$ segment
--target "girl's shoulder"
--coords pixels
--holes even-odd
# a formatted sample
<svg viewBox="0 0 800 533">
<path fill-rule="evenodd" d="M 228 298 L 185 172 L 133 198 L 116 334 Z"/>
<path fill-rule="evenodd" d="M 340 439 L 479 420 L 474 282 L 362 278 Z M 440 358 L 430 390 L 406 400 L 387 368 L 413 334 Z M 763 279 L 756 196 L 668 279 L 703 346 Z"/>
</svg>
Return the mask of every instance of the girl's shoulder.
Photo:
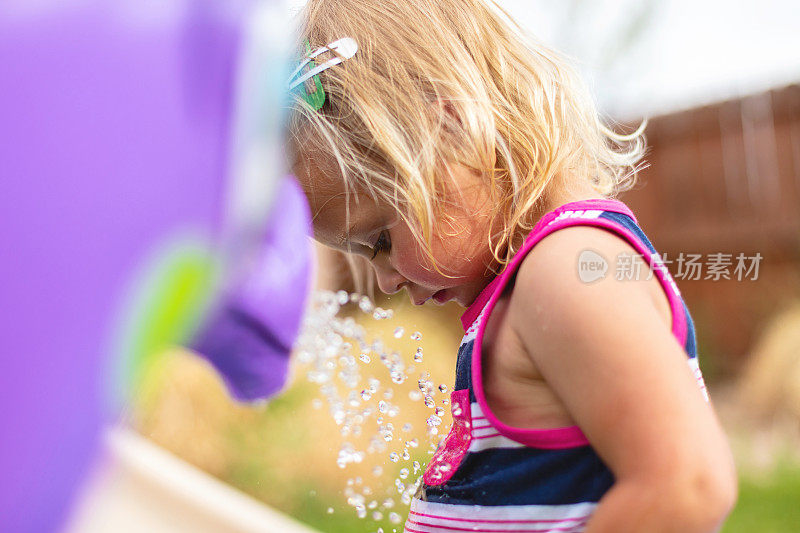
<svg viewBox="0 0 800 533">
<path fill-rule="evenodd" d="M 618 200 L 599 198 L 566 203 L 549 212 L 538 221 L 515 256 L 506 275 L 514 280 L 509 305 L 510 318 L 519 315 L 523 322 L 530 305 L 546 305 L 551 313 L 556 311 L 575 313 L 576 326 L 594 320 L 590 313 L 584 312 L 593 300 L 612 313 L 615 305 L 627 299 L 654 306 L 659 316 L 668 326 L 673 323 L 673 315 L 678 313 L 679 293 L 665 269 L 661 270 L 660 257 L 639 226 L 636 217 L 627 205 Z"/>
<path fill-rule="evenodd" d="M 702 385 L 680 343 L 675 341 L 675 327 L 670 328 L 671 317 L 662 277 L 644 275 L 633 279 L 619 275 L 610 263 L 620 254 L 634 256 L 641 250 L 621 233 L 607 230 L 602 226 L 572 225 L 549 234 L 532 247 L 519 264 L 506 316 L 522 347 L 555 395 L 620 483 L 637 479 L 644 484 L 655 484 L 667 474 L 675 484 L 688 472 L 718 473 L 724 482 L 731 477 L 730 456 L 721 430 L 710 408 Z M 610 264 L 604 274 L 592 279 L 582 279 L 579 268 L 581 256 L 587 249 Z M 704 449 L 702 458 L 696 456 L 696 442 L 710 442 L 713 450 Z M 642 264 L 643 275 L 650 265 Z M 705 464 L 714 464 L 706 471 Z"/>
<path fill-rule="evenodd" d="M 517 268 L 508 306 L 508 318 L 515 330 L 526 329 L 530 334 L 530 318 L 536 313 L 545 312 L 543 316 L 567 321 L 561 325 L 590 330 L 598 323 L 598 313 L 612 314 L 621 307 L 633 308 L 637 313 L 646 314 L 652 311 L 669 328 L 672 322 L 671 305 L 658 277 L 648 273 L 650 266 L 641 259 L 640 251 L 626 238 L 601 226 L 579 224 L 566 226 L 543 237 L 526 253 Z M 621 262 L 638 262 L 639 275 L 631 278 L 620 271 Z M 554 334 L 549 328 L 535 328 L 542 335 Z"/>
</svg>

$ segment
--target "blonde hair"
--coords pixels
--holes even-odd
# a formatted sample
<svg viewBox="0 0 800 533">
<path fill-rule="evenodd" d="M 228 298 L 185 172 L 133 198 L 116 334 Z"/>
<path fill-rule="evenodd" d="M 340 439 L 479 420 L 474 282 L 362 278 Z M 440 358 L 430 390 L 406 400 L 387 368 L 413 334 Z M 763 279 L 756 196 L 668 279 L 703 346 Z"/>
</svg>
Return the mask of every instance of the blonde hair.
<svg viewBox="0 0 800 533">
<path fill-rule="evenodd" d="M 295 95 L 289 123 L 289 140 L 296 154 L 311 148 L 336 160 L 344 182 L 345 194 L 359 189 L 394 206 L 439 272 L 431 251 L 431 240 L 443 214 L 445 179 L 451 178 L 447 164 L 457 163 L 484 177 L 495 219 L 500 221 L 501 232 L 484 236 L 501 271 L 541 215 L 538 203 L 556 177 L 564 184 L 586 179 L 600 195 L 613 196 L 633 185 L 644 149 L 643 128 L 628 136 L 616 134 L 603 125 L 591 97 L 568 62 L 522 30 L 503 9 L 490 0 L 310 0 L 301 13 L 297 50 L 306 38 L 313 49 L 344 37 L 353 37 L 360 46 L 355 56 L 319 75 L 327 102 L 318 112 Z"/>
</svg>

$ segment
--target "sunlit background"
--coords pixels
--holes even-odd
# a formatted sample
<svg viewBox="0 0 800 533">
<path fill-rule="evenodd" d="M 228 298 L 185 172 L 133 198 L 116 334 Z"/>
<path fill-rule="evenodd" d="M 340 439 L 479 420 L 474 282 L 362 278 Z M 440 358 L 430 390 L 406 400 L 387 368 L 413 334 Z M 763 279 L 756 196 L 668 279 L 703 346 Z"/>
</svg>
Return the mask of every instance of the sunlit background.
<svg viewBox="0 0 800 533">
<path fill-rule="evenodd" d="M 522 0 L 500 2 L 516 20 L 546 43 L 572 56 L 589 84 L 608 123 L 622 131 L 632 131 L 647 117 L 648 163 L 636 188 L 623 196 L 675 276 L 697 326 L 700 361 L 712 399 L 732 442 L 740 476 L 740 499 L 723 532 L 791 532 L 800 529 L 800 313 L 800 31 L 800 13 L 795 2 L 778 0 L 732 2 L 675 0 Z M 341 468 L 336 462 L 344 441 L 367 446 L 336 423 L 319 385 L 308 378 L 309 366 L 294 359 L 285 391 L 264 403 L 249 405 L 233 401 L 212 365 L 184 348 L 157 349 L 137 371 L 134 392 L 123 408 L 120 423 L 103 438 L 108 467 L 93 476 L 72 512 L 71 531 L 287 531 L 362 532 L 403 530 L 389 515 L 396 512 L 404 521 L 406 508 L 394 486 L 403 468 L 429 457 L 425 421 L 432 411 L 413 395 L 417 379 L 395 384 L 384 366 L 361 362 L 364 376 L 379 379 L 379 392 L 399 408 L 395 426 L 412 425 L 399 438 L 421 442 L 408 460 L 389 461 L 390 447 Z M 452 388 L 462 309 L 453 304 L 415 308 L 404 293 L 376 299 L 375 305 L 394 310 L 393 318 L 380 320 L 350 304 L 343 311 L 410 362 L 420 346 L 425 359 L 414 364 L 416 373 L 429 372 L 433 383 Z M 326 290 L 355 290 L 339 253 L 316 247 L 315 287 Z M 728 279 L 702 272 L 698 279 L 681 278 L 679 256 L 731 257 Z M 758 272 L 737 280 L 734 270 L 737 255 L 760 256 Z M 368 517 L 360 519 L 347 500 L 352 490 L 363 495 L 367 486 Z M 193 284 L 209 278 L 202 265 L 196 268 Z M 288 7 L 291 13 L 305 2 L 293 1 Z"/>
</svg>

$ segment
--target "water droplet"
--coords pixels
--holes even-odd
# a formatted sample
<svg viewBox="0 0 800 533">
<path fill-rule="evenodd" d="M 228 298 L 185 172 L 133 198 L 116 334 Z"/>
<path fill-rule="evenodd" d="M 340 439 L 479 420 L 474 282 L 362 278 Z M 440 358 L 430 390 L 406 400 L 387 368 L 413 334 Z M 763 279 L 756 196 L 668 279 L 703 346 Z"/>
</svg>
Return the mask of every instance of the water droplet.
<svg viewBox="0 0 800 533">
<path fill-rule="evenodd" d="M 344 421 L 346 414 L 344 410 L 339 408 L 340 409 L 335 409 L 332 414 L 335 422 L 337 425 L 341 425 Z"/>
<path fill-rule="evenodd" d="M 370 466 L 371 480 L 379 481 L 386 473 L 385 458 L 396 464 L 404 460 L 408 461 L 393 484 L 400 496 L 384 508 L 376 505 L 378 500 L 365 497 L 373 491 L 357 478 L 343 491 L 349 506 L 355 509 L 361 518 L 376 518 L 375 511 L 385 516 L 394 502 L 410 502 L 418 487 L 423 469 L 417 461 L 412 477 L 411 450 L 420 447 L 427 450 L 427 439 L 415 439 L 411 433 L 412 425 L 404 421 L 399 406 L 392 404 L 394 393 L 383 385 L 391 378 L 398 388 L 414 377 L 419 376 L 418 386 L 407 389 L 409 400 L 424 400 L 434 416 L 441 418 L 443 411 L 435 410 L 436 405 L 447 405 L 445 401 L 440 402 L 436 393 L 446 394 L 447 390 L 431 380 L 430 374 L 422 369 L 422 333 L 396 324 L 389 330 L 399 339 L 410 337 L 417 344 L 411 351 L 417 370 L 407 365 L 400 352 L 388 349 L 379 337 L 368 335 L 366 327 L 358 323 L 372 317 L 379 321 L 394 317 L 393 310 L 380 308 L 366 296 L 345 291 L 313 291 L 310 313 L 306 313 L 297 345 L 298 358 L 310 382 L 318 385 L 320 396 L 312 405 L 316 408 L 326 405 L 341 434 L 351 438 L 361 434 L 366 444 L 362 450 L 342 441 L 335 463 L 343 469 L 352 463 L 362 463 L 367 454 L 375 454 L 384 458 L 383 465 Z M 401 427 L 405 438 L 399 441 L 405 445 L 393 451 L 388 447 Z M 350 303 L 356 304 L 364 316 L 342 316 Z M 433 441 L 444 421 L 425 427 Z M 370 363 L 376 376 L 362 376 Z M 385 366 L 388 375 L 378 376 Z M 397 431 L 388 420 L 394 421 Z"/>
<path fill-rule="evenodd" d="M 393 317 L 393 312 L 391 309 L 385 310 L 379 307 L 376 307 L 372 317 L 378 320 L 385 320 L 389 319 Z"/>
<path fill-rule="evenodd" d="M 359 301 L 359 307 L 363 313 L 370 313 L 374 308 L 374 306 L 370 299 L 366 296 L 362 296 Z"/>
</svg>

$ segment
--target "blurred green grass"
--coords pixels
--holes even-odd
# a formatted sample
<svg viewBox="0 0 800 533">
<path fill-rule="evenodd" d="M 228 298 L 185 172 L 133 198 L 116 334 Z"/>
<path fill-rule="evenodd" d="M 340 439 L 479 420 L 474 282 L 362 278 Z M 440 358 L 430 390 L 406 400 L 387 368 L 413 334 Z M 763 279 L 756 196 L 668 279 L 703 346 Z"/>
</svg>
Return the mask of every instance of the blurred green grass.
<svg viewBox="0 0 800 533">
<path fill-rule="evenodd" d="M 783 461 L 766 474 L 740 476 L 739 498 L 736 506 L 722 529 L 722 533 L 795 533 L 800 531 L 800 466 L 789 461 Z M 305 506 L 307 513 L 296 518 L 322 531 L 330 533 L 368 531 L 375 531 L 378 525 L 383 525 L 385 532 L 393 531 L 385 524 L 378 524 L 374 527 L 356 518 L 352 510 L 338 508 L 333 516 L 325 514 L 326 504 L 315 496 L 310 496 L 307 492 Z"/>
<path fill-rule="evenodd" d="M 757 474 L 753 473 L 740 473 L 739 498 L 736 506 L 723 529 L 723 533 L 791 533 L 800 531 L 800 464 L 787 459 L 780 461 L 768 471 Z"/>
</svg>

